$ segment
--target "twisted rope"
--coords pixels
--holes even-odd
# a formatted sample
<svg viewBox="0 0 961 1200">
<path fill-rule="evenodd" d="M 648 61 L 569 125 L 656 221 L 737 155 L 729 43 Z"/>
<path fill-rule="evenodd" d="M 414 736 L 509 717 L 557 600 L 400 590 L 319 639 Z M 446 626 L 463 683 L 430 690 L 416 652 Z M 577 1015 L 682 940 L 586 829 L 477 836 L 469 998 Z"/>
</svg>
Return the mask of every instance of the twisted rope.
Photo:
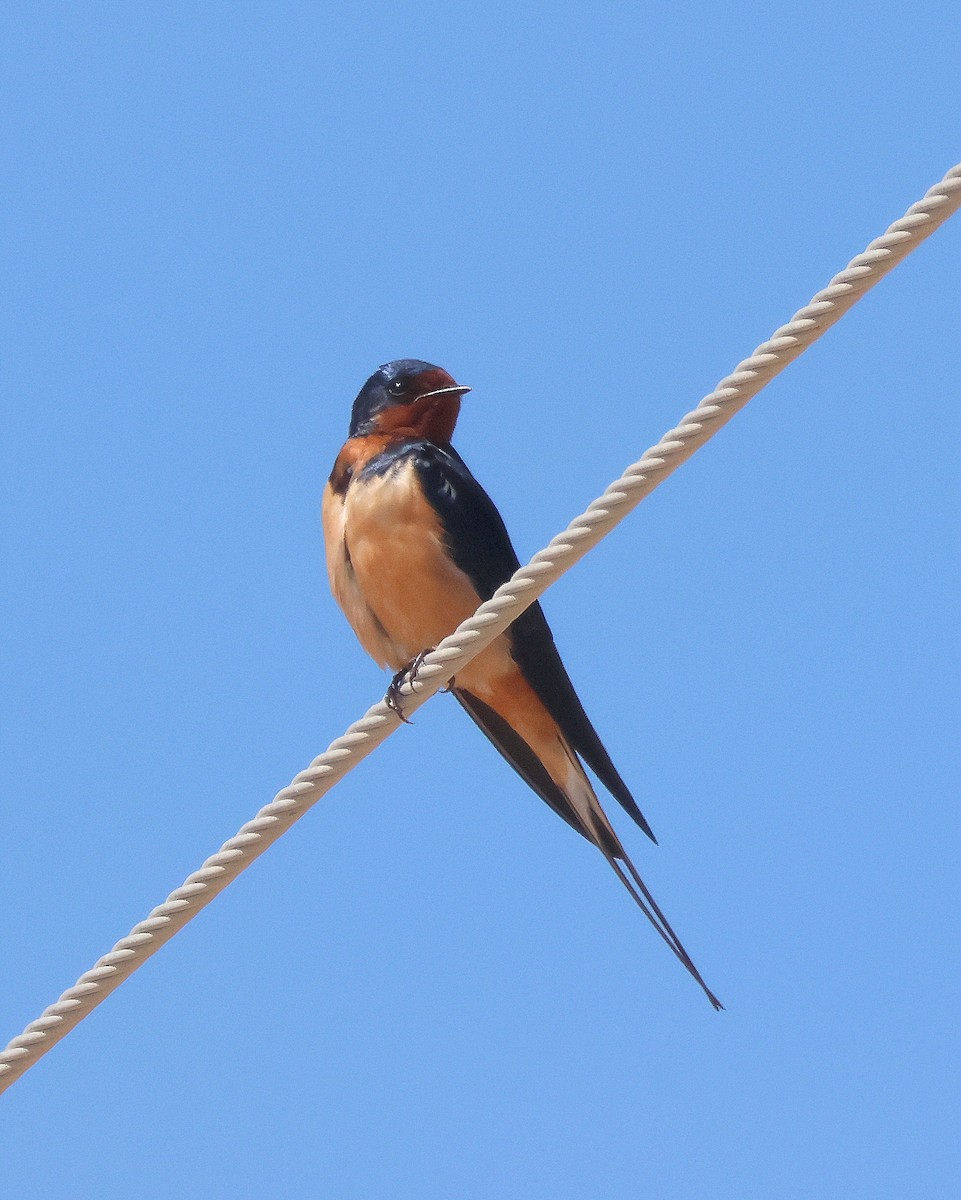
<svg viewBox="0 0 961 1200">
<path fill-rule="evenodd" d="M 579 560 L 770 381 L 824 333 L 870 289 L 961 206 L 961 164 L 951 170 L 880 237 L 876 239 L 804 307 L 716 385 L 715 389 L 650 449 L 526 566 L 522 568 L 466 621 L 425 658 L 414 682 L 401 687 L 405 713 L 414 711 L 511 624 L 514 619 Z M 191 876 L 5 1048 L 0 1054 L 0 1093 L 10 1086 L 216 896 L 342 778 L 396 730 L 400 719 L 384 701 L 372 707 Z"/>
</svg>

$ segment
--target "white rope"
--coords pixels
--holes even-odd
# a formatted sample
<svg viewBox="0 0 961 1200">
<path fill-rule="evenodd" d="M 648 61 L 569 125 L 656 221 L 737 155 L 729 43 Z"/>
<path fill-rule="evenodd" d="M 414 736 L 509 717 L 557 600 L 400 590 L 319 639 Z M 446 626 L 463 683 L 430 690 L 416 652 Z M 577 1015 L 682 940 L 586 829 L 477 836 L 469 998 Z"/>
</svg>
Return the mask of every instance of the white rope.
<svg viewBox="0 0 961 1200">
<path fill-rule="evenodd" d="M 827 330 L 874 285 L 961 206 L 961 168 L 959 164 L 857 257 L 802 309 L 726 376 L 700 404 L 648 451 L 526 566 L 522 568 L 449 637 L 425 658 L 414 685 L 404 684 L 405 712 L 413 712 L 477 654 L 703 444 L 773 378 Z M 217 852 L 105 955 L 0 1054 L 0 1092 L 6 1089 L 189 921 L 340 780 L 399 727 L 397 715 L 382 701 L 371 708 Z"/>
</svg>

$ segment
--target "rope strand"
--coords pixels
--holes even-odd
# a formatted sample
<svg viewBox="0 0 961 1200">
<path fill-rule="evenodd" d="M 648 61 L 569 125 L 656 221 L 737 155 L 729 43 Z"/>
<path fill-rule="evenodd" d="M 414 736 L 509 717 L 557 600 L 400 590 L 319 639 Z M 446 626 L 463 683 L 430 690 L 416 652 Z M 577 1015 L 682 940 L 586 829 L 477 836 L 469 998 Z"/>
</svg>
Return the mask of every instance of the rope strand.
<svg viewBox="0 0 961 1200">
<path fill-rule="evenodd" d="M 716 385 L 715 389 L 653 446 L 544 549 L 423 660 L 415 681 L 402 684 L 405 713 L 414 712 L 607 534 L 650 493 L 724 425 L 775 376 L 823 334 L 872 287 L 961 206 L 961 164 L 951 170 L 880 237 L 876 239 L 805 306 Z M 193 874 L 0 1053 L 0 1093 L 10 1086 L 258 857 L 332 787 L 399 727 L 399 718 L 383 700 L 372 707 Z"/>
</svg>

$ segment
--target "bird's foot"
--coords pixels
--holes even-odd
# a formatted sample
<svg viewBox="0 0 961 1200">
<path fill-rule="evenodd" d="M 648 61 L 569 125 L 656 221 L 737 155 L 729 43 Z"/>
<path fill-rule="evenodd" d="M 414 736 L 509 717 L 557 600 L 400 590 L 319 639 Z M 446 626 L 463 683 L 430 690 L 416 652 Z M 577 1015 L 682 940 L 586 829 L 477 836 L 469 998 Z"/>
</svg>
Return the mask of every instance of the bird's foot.
<svg viewBox="0 0 961 1200">
<path fill-rule="evenodd" d="M 404 714 L 400 688 L 406 682 L 413 684 L 416 680 L 419 669 L 429 654 L 433 651 L 434 647 L 428 647 L 420 652 L 403 668 L 394 675 L 385 696 L 385 703 L 398 717 L 404 723 L 409 725 L 413 723 Z M 449 691 L 450 685 L 442 690 Z"/>
</svg>

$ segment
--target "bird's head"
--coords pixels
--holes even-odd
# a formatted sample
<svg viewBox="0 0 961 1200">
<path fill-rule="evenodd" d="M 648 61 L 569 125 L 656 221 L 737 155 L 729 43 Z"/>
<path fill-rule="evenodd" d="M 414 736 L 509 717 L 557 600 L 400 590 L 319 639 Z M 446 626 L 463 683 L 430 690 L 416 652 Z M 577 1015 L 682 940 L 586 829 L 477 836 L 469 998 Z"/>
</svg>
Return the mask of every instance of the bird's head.
<svg viewBox="0 0 961 1200">
<path fill-rule="evenodd" d="M 349 437 L 379 433 L 424 437 L 442 445 L 450 442 L 460 409 L 460 398 L 471 389 L 456 383 L 449 373 L 441 368 L 419 360 L 401 359 L 383 365 L 366 381 L 353 404 Z"/>
</svg>

